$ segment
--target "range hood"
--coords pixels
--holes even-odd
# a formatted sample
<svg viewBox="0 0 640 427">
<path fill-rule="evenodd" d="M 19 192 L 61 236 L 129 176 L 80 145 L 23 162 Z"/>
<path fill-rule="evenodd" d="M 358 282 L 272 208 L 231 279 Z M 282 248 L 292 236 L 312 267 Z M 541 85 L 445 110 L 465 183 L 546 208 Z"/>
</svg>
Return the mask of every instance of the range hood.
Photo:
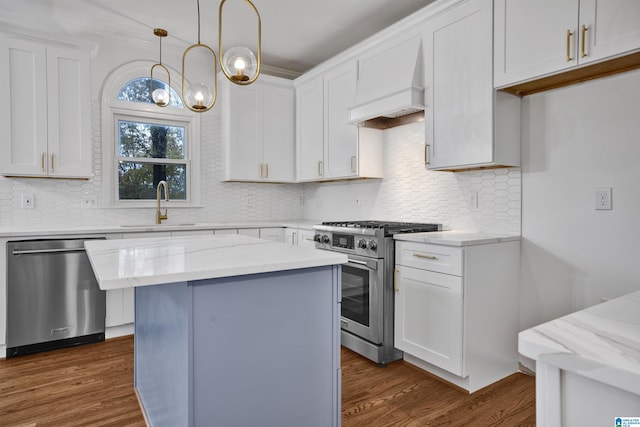
<svg viewBox="0 0 640 427">
<path fill-rule="evenodd" d="M 350 123 L 365 126 L 367 121 L 379 119 L 387 120 L 419 112 L 424 110 L 424 96 L 421 39 L 417 36 L 400 44 L 396 45 L 360 61 L 356 94 L 353 107 L 349 109 Z"/>
</svg>

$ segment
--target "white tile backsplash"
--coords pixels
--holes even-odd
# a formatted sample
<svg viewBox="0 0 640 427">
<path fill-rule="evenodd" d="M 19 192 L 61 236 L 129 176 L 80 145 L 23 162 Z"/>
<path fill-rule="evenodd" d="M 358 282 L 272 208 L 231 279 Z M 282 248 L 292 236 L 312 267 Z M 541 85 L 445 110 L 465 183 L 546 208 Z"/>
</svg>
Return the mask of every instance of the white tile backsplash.
<svg viewBox="0 0 640 427">
<path fill-rule="evenodd" d="M 449 229 L 515 234 L 520 234 L 521 190 L 521 174 L 519 168 L 511 168 L 458 172 L 427 171 L 422 161 L 424 153 L 424 123 L 419 122 L 386 130 L 384 137 L 384 179 L 372 180 L 341 181 L 332 183 L 305 184 L 305 217 L 329 220 L 371 219 L 405 221 L 439 222 Z M 471 206 L 472 194 L 478 192 L 478 208 Z"/>
<path fill-rule="evenodd" d="M 304 218 L 323 220 L 372 219 L 440 222 L 449 229 L 517 234 L 520 230 L 520 170 L 516 168 L 454 173 L 426 171 L 422 163 L 424 136 L 424 123 L 417 123 L 386 130 L 384 145 L 384 179 L 343 181 L 330 183 L 282 184 L 224 183 L 225 154 L 221 136 L 221 116 L 218 107 L 202 116 L 201 168 L 202 178 L 202 208 L 169 208 L 170 222 L 209 222 L 296 219 Z M 92 125 L 94 177 L 90 180 L 69 180 L 14 178 L 0 177 L 0 226 L 85 225 L 152 223 L 155 218 L 155 208 L 106 208 L 102 192 L 102 159 L 100 106 L 97 102 L 93 104 Z M 34 209 L 21 209 L 22 193 L 35 195 Z M 85 198 L 97 200 L 97 208 L 81 208 Z M 472 209 L 469 204 L 473 192 L 478 192 L 478 209 Z M 300 196 L 304 196 L 304 206 L 300 206 Z M 254 201 L 250 206 L 247 202 L 248 196 Z"/>
<path fill-rule="evenodd" d="M 155 222 L 155 208 L 105 208 L 102 191 L 102 157 L 100 113 L 100 104 L 94 101 L 92 119 L 93 168 L 94 176 L 91 180 L 66 180 L 35 178 L 10 178 L 0 177 L 0 226 L 6 227 L 17 226 L 67 225 L 135 224 Z M 202 116 L 201 166 L 202 170 L 202 208 L 169 208 L 169 221 L 174 222 L 201 222 L 275 220 L 303 217 L 303 207 L 299 206 L 299 197 L 303 195 L 303 187 L 295 184 L 269 184 L 223 183 L 225 162 L 222 145 L 219 106 Z M 21 209 L 21 198 L 23 193 L 34 194 L 35 202 L 33 209 Z M 86 209 L 81 207 L 85 198 L 94 198 L 97 202 L 97 208 Z M 255 203 L 247 207 L 246 195 L 253 195 Z"/>
</svg>

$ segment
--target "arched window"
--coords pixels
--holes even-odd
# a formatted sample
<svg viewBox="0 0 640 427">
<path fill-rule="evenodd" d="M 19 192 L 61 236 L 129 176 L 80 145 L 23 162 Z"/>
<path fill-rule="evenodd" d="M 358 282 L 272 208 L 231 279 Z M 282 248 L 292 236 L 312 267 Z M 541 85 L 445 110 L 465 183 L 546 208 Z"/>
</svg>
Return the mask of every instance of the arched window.
<svg viewBox="0 0 640 427">
<path fill-rule="evenodd" d="M 156 199 L 156 190 L 159 182 L 163 180 L 169 184 L 170 206 L 193 206 L 199 203 L 200 176 L 199 157 L 199 117 L 185 108 L 177 91 L 162 81 L 148 78 L 149 67 L 145 63 L 122 67 L 107 78 L 102 94 L 103 114 L 103 162 L 105 190 L 113 206 L 122 207 L 135 207 L 152 206 Z M 150 95 L 153 89 L 160 87 L 170 90 L 171 100 L 165 108 L 154 104 Z"/>
<path fill-rule="evenodd" d="M 161 80 L 153 79 L 153 85 L 150 77 L 140 77 L 129 81 L 121 88 L 116 99 L 123 101 L 153 103 L 151 96 L 153 90 L 161 88 L 170 91 L 170 101 L 167 107 L 183 108 L 184 106 L 180 97 L 176 91 Z"/>
</svg>

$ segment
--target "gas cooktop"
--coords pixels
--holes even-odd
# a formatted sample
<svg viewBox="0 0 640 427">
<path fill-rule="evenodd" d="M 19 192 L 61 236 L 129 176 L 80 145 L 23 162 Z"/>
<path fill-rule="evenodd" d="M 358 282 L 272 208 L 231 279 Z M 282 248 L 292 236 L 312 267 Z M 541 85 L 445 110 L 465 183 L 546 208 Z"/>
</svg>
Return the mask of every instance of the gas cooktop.
<svg viewBox="0 0 640 427">
<path fill-rule="evenodd" d="M 385 236 L 390 236 L 394 234 L 406 233 L 440 231 L 442 228 L 441 224 L 427 223 L 398 222 L 386 221 L 364 220 L 366 221 L 331 221 L 323 222 L 322 225 L 326 226 L 335 227 L 338 229 L 350 228 L 382 230 Z"/>
</svg>

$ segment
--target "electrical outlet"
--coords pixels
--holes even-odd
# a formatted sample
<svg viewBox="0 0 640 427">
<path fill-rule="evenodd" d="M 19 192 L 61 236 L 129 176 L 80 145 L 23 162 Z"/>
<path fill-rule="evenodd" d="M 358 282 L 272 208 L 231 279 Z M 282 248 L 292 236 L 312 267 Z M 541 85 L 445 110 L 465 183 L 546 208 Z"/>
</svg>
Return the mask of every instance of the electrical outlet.
<svg viewBox="0 0 640 427">
<path fill-rule="evenodd" d="M 299 196 L 298 200 L 299 202 L 299 206 L 302 207 L 304 206 L 304 196 Z"/>
<path fill-rule="evenodd" d="M 612 210 L 612 188 L 599 188 L 595 190 L 595 210 Z"/>
<path fill-rule="evenodd" d="M 97 200 L 93 197 L 85 197 L 82 202 L 82 208 L 89 209 L 96 208 L 97 206 Z"/>
<path fill-rule="evenodd" d="M 254 207 L 255 205 L 255 199 L 253 195 L 247 195 L 246 198 L 246 206 L 249 207 Z"/>
<path fill-rule="evenodd" d="M 469 197 L 469 207 L 471 211 L 477 211 L 479 208 L 479 192 L 477 191 L 472 191 Z"/>
<path fill-rule="evenodd" d="M 357 197 L 354 202 L 354 206 L 357 208 L 360 208 L 362 203 L 361 199 L 358 197 Z"/>
<path fill-rule="evenodd" d="M 22 202 L 21 204 L 22 208 L 31 209 L 34 207 L 34 196 L 31 194 L 22 194 Z"/>
</svg>

